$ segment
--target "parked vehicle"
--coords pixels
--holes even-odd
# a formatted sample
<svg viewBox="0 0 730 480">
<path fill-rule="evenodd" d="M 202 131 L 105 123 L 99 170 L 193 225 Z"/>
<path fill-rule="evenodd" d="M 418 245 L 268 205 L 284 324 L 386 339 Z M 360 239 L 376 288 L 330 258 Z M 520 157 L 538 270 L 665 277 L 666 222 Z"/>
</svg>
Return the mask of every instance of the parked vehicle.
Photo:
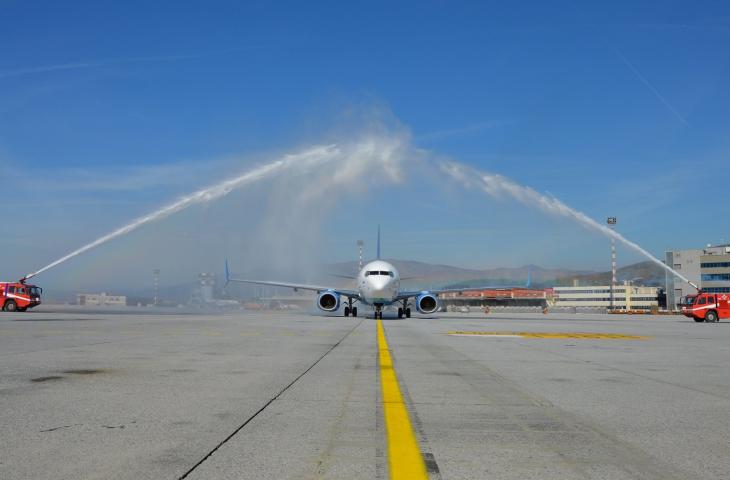
<svg viewBox="0 0 730 480">
<path fill-rule="evenodd" d="M 692 318 L 697 322 L 716 322 L 722 319 L 726 319 L 730 318 L 730 294 L 724 293 L 706 293 L 701 291 L 694 295 L 690 295 L 683 297 L 680 304 L 682 313 L 686 316 Z"/>
<path fill-rule="evenodd" d="M 34 285 L 29 285 L 22 282 L 0 282 L 0 308 L 2 311 L 13 312 L 18 311 L 22 312 L 41 304 L 41 299 L 42 289 Z"/>
</svg>

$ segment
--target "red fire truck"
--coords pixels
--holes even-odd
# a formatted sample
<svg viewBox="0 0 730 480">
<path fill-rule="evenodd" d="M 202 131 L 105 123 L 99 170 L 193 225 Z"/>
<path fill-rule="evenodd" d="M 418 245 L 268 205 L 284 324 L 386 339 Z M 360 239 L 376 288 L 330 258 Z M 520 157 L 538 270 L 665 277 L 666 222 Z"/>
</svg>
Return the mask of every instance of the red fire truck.
<svg viewBox="0 0 730 480">
<path fill-rule="evenodd" d="M 0 310 L 10 312 L 18 311 L 23 312 L 40 304 L 42 289 L 34 285 L 29 285 L 22 282 L 0 282 Z"/>
<path fill-rule="evenodd" d="M 730 293 L 705 293 L 701 291 L 694 295 L 689 295 L 681 299 L 681 311 L 685 316 L 693 318 L 697 322 L 716 322 L 722 319 L 730 318 Z"/>
</svg>

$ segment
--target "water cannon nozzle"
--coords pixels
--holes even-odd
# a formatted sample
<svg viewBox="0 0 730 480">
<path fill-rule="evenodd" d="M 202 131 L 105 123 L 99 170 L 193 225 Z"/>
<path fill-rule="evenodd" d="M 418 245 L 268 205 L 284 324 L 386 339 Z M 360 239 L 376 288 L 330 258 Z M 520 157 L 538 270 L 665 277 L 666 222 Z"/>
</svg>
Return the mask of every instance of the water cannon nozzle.
<svg viewBox="0 0 730 480">
<path fill-rule="evenodd" d="M 24 284 L 25 284 L 27 280 L 28 280 L 36 275 L 36 273 L 29 273 L 19 280 L 19 283 Z"/>
</svg>

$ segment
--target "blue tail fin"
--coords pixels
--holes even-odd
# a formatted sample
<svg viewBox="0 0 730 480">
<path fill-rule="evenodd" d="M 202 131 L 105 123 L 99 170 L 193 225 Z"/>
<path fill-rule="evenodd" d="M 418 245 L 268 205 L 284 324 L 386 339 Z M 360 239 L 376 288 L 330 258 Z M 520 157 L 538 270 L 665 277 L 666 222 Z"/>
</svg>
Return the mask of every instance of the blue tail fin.
<svg viewBox="0 0 730 480">
<path fill-rule="evenodd" d="M 378 225 L 377 244 L 377 259 L 380 260 L 381 258 L 381 249 L 380 230 L 380 225 Z"/>
<path fill-rule="evenodd" d="M 527 281 L 525 287 L 526 288 L 530 288 L 532 279 L 531 274 L 531 270 L 528 270 L 528 274 Z"/>
<path fill-rule="evenodd" d="M 229 269 L 228 261 L 226 258 L 225 263 L 225 286 L 227 286 L 230 280 L 230 276 Z"/>
</svg>

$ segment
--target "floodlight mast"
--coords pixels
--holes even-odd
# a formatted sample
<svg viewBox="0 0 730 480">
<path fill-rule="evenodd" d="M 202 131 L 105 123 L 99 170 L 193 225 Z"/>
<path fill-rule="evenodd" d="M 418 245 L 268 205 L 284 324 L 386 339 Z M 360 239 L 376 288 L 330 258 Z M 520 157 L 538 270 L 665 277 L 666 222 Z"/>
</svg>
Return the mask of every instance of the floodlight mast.
<svg viewBox="0 0 730 480">
<path fill-rule="evenodd" d="M 616 250 L 615 239 L 612 235 L 611 240 L 611 275 L 610 296 L 610 310 L 613 311 L 615 307 L 615 299 L 616 271 Z M 608 225 L 613 231 L 617 222 L 617 217 L 608 217 L 607 222 Z"/>
</svg>

